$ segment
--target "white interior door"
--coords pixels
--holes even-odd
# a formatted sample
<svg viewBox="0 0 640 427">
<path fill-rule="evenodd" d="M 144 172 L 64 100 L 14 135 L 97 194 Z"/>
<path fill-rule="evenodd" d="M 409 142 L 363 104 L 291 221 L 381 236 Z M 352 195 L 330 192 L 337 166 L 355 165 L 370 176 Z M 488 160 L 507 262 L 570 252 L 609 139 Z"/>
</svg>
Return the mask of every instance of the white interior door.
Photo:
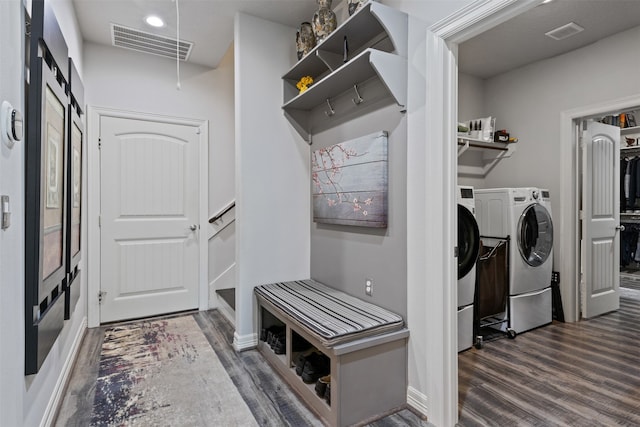
<svg viewBox="0 0 640 427">
<path fill-rule="evenodd" d="M 100 120 L 101 256 L 101 294 L 100 323 L 149 316 L 197 308 L 198 304 L 199 233 L 198 218 L 199 207 L 198 192 L 199 127 L 130 118 L 102 116 Z"/>
<path fill-rule="evenodd" d="M 620 178 L 619 173 L 619 128 L 595 122 L 587 122 L 587 127 L 583 131 L 581 141 L 583 181 L 582 202 L 583 215 L 582 226 L 582 242 L 583 254 L 581 284 L 581 310 L 583 318 L 588 318 L 619 309 L 619 258 L 620 254 L 619 211 Z"/>
</svg>

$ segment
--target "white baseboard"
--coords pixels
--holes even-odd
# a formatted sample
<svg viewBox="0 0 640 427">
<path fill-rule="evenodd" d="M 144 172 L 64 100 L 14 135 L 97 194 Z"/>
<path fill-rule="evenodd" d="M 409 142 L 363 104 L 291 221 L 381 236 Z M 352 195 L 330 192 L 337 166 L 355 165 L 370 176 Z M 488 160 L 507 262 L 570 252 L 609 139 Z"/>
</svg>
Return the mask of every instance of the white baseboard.
<svg viewBox="0 0 640 427">
<path fill-rule="evenodd" d="M 63 397 L 63 394 L 79 351 L 84 334 L 87 329 L 87 317 L 84 317 L 82 320 L 70 349 L 70 353 L 63 365 L 61 373 L 57 381 L 50 399 L 45 410 L 40 427 L 47 427 L 53 425 L 57 411 Z"/>
<path fill-rule="evenodd" d="M 252 349 L 258 346 L 258 339 L 257 334 L 254 333 L 242 336 L 238 335 L 236 331 L 234 334 L 233 348 L 237 351 L 242 351 Z"/>
<path fill-rule="evenodd" d="M 414 388 L 409 386 L 407 390 L 407 404 L 416 411 L 422 415 L 426 417 L 428 416 L 428 397 L 419 391 Z"/>
</svg>

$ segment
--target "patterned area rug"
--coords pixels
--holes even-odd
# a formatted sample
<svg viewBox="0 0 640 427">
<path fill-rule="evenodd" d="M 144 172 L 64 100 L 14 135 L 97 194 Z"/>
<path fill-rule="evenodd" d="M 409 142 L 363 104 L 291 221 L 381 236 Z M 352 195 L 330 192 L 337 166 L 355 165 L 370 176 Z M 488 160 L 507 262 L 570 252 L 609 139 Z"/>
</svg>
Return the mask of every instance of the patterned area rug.
<svg viewBox="0 0 640 427">
<path fill-rule="evenodd" d="M 91 425 L 98 426 L 257 426 L 255 419 L 234 385 L 199 327 L 191 315 L 115 326 L 106 330 L 101 355 Z"/>
</svg>

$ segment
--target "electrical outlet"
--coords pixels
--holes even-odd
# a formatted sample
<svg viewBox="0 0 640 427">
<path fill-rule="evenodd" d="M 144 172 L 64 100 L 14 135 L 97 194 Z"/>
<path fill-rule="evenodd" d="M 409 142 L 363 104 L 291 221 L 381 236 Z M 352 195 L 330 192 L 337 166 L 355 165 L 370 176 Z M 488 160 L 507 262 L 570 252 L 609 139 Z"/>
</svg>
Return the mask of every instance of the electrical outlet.
<svg viewBox="0 0 640 427">
<path fill-rule="evenodd" d="M 365 294 L 369 296 L 372 296 L 372 290 L 373 284 L 371 279 L 365 279 Z"/>
</svg>

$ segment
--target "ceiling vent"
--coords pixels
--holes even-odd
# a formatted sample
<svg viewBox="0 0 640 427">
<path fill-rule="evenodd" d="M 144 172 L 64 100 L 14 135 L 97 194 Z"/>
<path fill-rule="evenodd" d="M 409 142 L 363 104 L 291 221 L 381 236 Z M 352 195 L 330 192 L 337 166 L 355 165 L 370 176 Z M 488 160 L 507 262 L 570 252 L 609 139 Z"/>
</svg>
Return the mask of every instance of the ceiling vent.
<svg viewBox="0 0 640 427">
<path fill-rule="evenodd" d="M 575 35 L 585 30 L 580 26 L 573 22 L 567 24 L 552 30 L 544 34 L 553 39 L 558 40 L 562 40 Z"/>
<path fill-rule="evenodd" d="M 111 24 L 111 28 L 112 42 L 113 46 L 120 47 L 146 53 L 162 56 L 173 59 L 177 58 L 176 57 L 177 40 L 175 39 L 146 32 L 116 24 Z M 193 42 L 179 40 L 179 59 L 187 62 L 193 46 Z"/>
</svg>

